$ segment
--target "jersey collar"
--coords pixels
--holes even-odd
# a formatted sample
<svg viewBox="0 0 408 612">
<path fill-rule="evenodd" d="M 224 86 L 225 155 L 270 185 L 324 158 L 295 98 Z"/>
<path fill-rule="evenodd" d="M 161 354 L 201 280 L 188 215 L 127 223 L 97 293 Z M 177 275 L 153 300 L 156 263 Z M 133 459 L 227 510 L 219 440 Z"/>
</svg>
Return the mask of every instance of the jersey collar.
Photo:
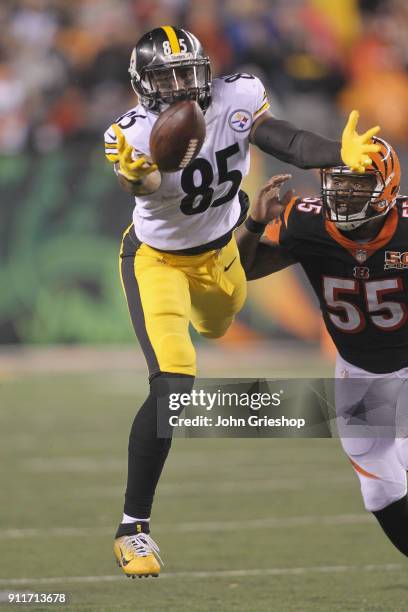
<svg viewBox="0 0 408 612">
<path fill-rule="evenodd" d="M 373 240 L 362 243 L 356 242 L 351 240 L 342 234 L 332 221 L 325 220 L 325 228 L 328 233 L 333 239 L 347 250 L 356 260 L 360 262 L 364 261 L 373 255 L 378 250 L 386 245 L 391 239 L 395 233 L 398 223 L 398 211 L 396 207 L 393 207 L 387 216 L 387 218 L 380 232 Z"/>
</svg>

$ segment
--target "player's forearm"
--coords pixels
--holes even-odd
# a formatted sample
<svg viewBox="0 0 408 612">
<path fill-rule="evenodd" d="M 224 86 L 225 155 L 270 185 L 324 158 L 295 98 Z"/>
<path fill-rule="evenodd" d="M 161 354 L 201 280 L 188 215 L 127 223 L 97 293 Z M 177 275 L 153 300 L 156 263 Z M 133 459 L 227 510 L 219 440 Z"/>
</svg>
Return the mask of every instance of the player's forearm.
<svg viewBox="0 0 408 612">
<path fill-rule="evenodd" d="M 118 182 L 121 187 L 125 192 L 135 196 L 139 195 L 139 185 L 133 182 L 128 180 L 123 176 L 119 174 L 117 174 Z"/>
<path fill-rule="evenodd" d="M 255 233 L 248 231 L 248 230 L 243 223 L 235 232 L 235 236 L 240 255 L 241 264 L 246 274 L 248 274 L 253 267 L 256 257 L 257 249 L 261 239 L 263 232 Z"/>
<path fill-rule="evenodd" d="M 314 133 L 299 129 L 290 123 L 270 116 L 257 126 L 251 137 L 251 142 L 256 145 L 263 151 L 283 161 L 304 169 L 329 167 L 343 165 L 340 152 L 341 148 L 340 142 L 331 140 Z"/>
<path fill-rule="evenodd" d="M 262 237 L 262 233 L 256 233 L 249 231 L 243 224 L 235 233 L 241 261 L 248 280 L 254 280 L 279 271 L 297 262 L 286 250 L 274 244 Z"/>
<path fill-rule="evenodd" d="M 245 270 L 246 274 L 247 280 L 255 280 L 269 275 L 284 269 L 296 263 L 296 260 L 286 250 L 281 247 L 263 239 L 257 246 L 255 257 L 249 270 Z"/>
<path fill-rule="evenodd" d="M 118 172 L 116 166 L 115 169 L 119 184 L 124 191 L 134 196 L 141 196 L 150 194 L 157 190 L 160 183 L 157 176 L 159 173 L 157 172 L 150 174 L 137 181 L 131 181 Z"/>
</svg>

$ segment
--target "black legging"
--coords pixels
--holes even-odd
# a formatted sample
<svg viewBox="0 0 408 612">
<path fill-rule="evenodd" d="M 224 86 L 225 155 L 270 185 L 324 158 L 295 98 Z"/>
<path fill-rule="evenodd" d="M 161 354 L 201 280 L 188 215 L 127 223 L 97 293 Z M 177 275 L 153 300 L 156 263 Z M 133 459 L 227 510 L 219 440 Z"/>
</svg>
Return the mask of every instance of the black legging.
<svg viewBox="0 0 408 612">
<path fill-rule="evenodd" d="M 194 377 L 181 374 L 160 373 L 151 380 L 149 395 L 136 415 L 130 433 L 128 451 L 128 475 L 124 511 L 128 515 L 138 518 L 149 518 L 156 487 L 171 446 L 172 428 L 167 425 L 170 414 L 179 414 L 169 410 L 169 394 L 174 393 L 190 393 L 194 383 Z M 158 432 L 158 418 L 161 426 Z"/>
<path fill-rule="evenodd" d="M 397 549 L 403 554 L 408 557 L 408 497 L 406 496 L 401 499 L 393 503 L 381 510 L 373 512 L 373 513 L 387 536 Z"/>
</svg>

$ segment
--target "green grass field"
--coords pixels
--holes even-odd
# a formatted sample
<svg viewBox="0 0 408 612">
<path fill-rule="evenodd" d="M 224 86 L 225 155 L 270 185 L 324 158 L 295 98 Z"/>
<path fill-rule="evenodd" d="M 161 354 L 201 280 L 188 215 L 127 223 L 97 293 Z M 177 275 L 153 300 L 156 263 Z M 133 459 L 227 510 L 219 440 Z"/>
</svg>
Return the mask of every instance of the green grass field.
<svg viewBox="0 0 408 612">
<path fill-rule="evenodd" d="M 0 384 L 1 480 L 0 541 L 0 602 L 9 590 L 29 592 L 68 592 L 69 606 L 10 606 L 4 603 L 3 608 L 47 610 L 63 609 L 100 612 L 122 610 L 188 612 L 379 611 L 390 612 L 407 610 L 407 561 L 392 548 L 370 516 L 364 512 L 357 481 L 336 440 L 308 439 L 201 439 L 176 439 L 159 488 L 152 521 L 152 536 L 158 541 L 166 564 L 159 579 L 127 580 L 116 566 L 111 551 L 113 534 L 121 513 L 126 464 L 127 434 L 138 401 L 144 394 L 145 381 L 128 370 L 124 372 L 15 377 Z"/>
</svg>

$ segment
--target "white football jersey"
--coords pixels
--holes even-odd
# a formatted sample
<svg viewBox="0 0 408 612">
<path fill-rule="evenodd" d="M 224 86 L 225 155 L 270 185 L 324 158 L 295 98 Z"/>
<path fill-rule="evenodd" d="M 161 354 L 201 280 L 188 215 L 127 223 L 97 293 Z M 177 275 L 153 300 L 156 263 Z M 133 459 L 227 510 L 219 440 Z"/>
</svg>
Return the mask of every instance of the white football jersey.
<svg viewBox="0 0 408 612">
<path fill-rule="evenodd" d="M 220 238 L 234 228 L 240 216 L 240 206 L 238 194 L 243 177 L 249 172 L 250 159 L 248 138 L 253 122 L 269 108 L 264 86 L 257 77 L 246 74 L 236 74 L 212 80 L 212 101 L 205 114 L 206 138 L 198 155 L 184 170 L 174 173 L 162 173 L 162 182 L 160 188 L 150 195 L 136 197 L 133 218 L 136 235 L 140 241 L 160 250 L 174 251 L 200 246 Z M 130 145 L 139 152 L 150 155 L 149 143 L 150 133 L 158 116 L 139 104 L 116 121 Z M 117 141 L 111 126 L 105 133 L 105 150 L 107 154 L 117 152 L 108 146 Z"/>
</svg>

